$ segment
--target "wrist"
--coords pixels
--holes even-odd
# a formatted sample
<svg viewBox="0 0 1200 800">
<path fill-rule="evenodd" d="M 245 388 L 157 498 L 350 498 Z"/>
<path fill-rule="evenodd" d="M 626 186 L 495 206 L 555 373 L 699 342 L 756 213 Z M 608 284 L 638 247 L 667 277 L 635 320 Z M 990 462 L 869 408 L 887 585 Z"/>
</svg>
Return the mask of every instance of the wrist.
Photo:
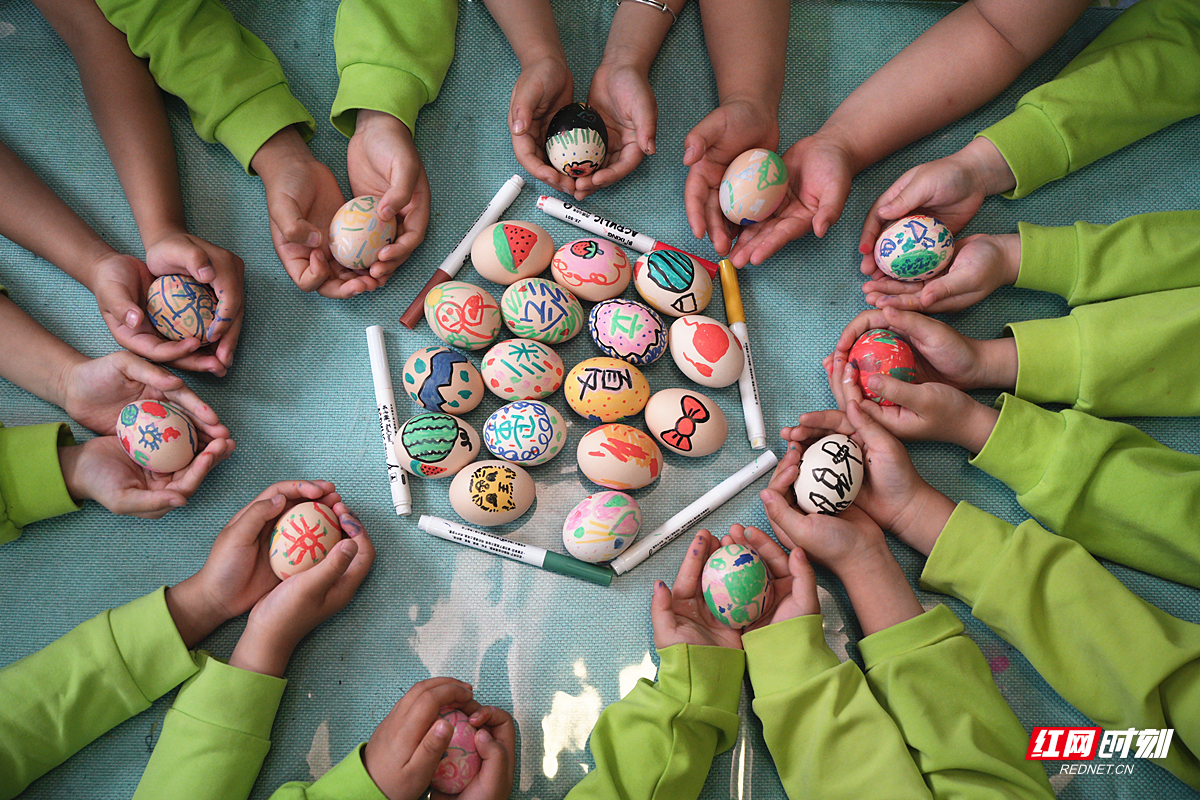
<svg viewBox="0 0 1200 800">
<path fill-rule="evenodd" d="M 368 133 L 372 131 L 392 131 L 411 136 L 411 132 L 406 124 L 391 113 L 370 109 L 357 109 L 356 116 L 355 135 Z"/>
<path fill-rule="evenodd" d="M 296 643 L 265 630 L 250 619 L 228 662 L 230 666 L 249 671 L 281 678 L 283 677 Z"/>
<path fill-rule="evenodd" d="M 72 445 L 58 448 L 59 462 L 66 488 L 71 499 L 78 503 L 93 499 L 84 479 L 87 471 L 78 468 L 78 462 L 82 455 L 84 445 Z"/>
<path fill-rule="evenodd" d="M 213 602 L 206 591 L 201 578 L 198 573 L 167 589 L 166 595 L 168 609 L 187 648 L 192 650 L 201 641 L 231 617 L 219 604 Z"/>
<path fill-rule="evenodd" d="M 964 430 L 957 443 L 973 454 L 978 453 L 983 449 L 995 426 L 999 413 L 995 409 L 972 400 L 972 405 L 967 414 Z"/>
<path fill-rule="evenodd" d="M 1016 185 L 1015 177 L 1007 162 L 996 146 L 985 137 L 977 136 L 956 154 L 962 159 L 974 176 L 986 195 L 998 194 L 1013 190 Z"/>
<path fill-rule="evenodd" d="M 926 555 L 930 553 L 936 540 L 955 508 L 955 503 L 920 478 L 920 485 L 906 506 L 892 523 L 890 530 L 892 534 L 909 546 Z"/>
<path fill-rule="evenodd" d="M 252 170 L 261 176 L 267 177 L 297 160 L 310 160 L 314 158 L 306 143 L 294 125 L 288 125 L 270 137 L 253 156 L 250 163 Z"/>
<path fill-rule="evenodd" d="M 902 569 L 887 547 L 886 542 L 882 542 L 880 547 L 873 548 L 837 574 L 850 599 L 864 634 L 869 635 L 917 616 L 924 612 Z"/>
<path fill-rule="evenodd" d="M 856 175 L 872 163 L 864 158 L 857 146 L 854 134 L 856 129 L 852 126 L 844 126 L 832 116 L 820 129 L 808 138 L 815 144 L 823 144 L 828 147 L 836 149 L 843 153 L 852 175 Z"/>
<path fill-rule="evenodd" d="M 994 237 L 997 245 L 1003 255 L 1003 278 L 1006 285 L 1015 285 L 1019 277 L 1022 251 L 1020 234 L 1001 234 Z"/>
<path fill-rule="evenodd" d="M 1018 372 L 1018 354 L 1015 339 L 1009 335 L 992 340 L 974 340 L 979 362 L 984 365 L 983 374 L 978 383 L 979 388 L 992 388 L 1007 391 L 1015 391 Z"/>
<path fill-rule="evenodd" d="M 82 247 L 77 264 L 84 265 L 82 269 L 72 270 L 69 274 L 94 295 L 96 283 L 96 276 L 103 262 L 112 257 L 119 254 L 103 240 L 98 237 L 93 241 L 87 242 Z"/>
</svg>

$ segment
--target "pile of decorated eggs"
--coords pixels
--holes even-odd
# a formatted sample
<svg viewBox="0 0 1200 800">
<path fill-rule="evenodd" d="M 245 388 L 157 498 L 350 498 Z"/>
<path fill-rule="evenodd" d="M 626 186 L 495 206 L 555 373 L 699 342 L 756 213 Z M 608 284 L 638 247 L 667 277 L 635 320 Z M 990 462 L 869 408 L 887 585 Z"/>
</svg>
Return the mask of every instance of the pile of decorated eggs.
<svg viewBox="0 0 1200 800">
<path fill-rule="evenodd" d="M 319 502 L 303 502 L 288 509 L 274 526 L 269 543 L 269 563 L 272 570 L 281 580 L 308 570 L 324 559 L 333 547 L 342 537 L 342 531 L 331 508 Z"/>
<path fill-rule="evenodd" d="M 581 300 L 596 302 L 617 297 L 626 289 L 632 277 L 632 269 L 628 257 L 622 248 L 612 242 L 597 238 L 585 238 L 565 244 L 556 251 L 550 265 L 554 280 L 570 289 Z"/>
<path fill-rule="evenodd" d="M 668 388 L 655 393 L 645 406 L 645 420 L 647 429 L 656 440 L 670 451 L 686 456 L 701 457 L 714 453 L 724 444 L 728 433 L 728 425 L 724 412 L 715 401 L 698 392 L 677 388 Z"/>
<path fill-rule="evenodd" d="M 384 220 L 379 217 L 378 209 L 381 199 L 374 196 L 367 195 L 354 198 L 347 202 L 334 214 L 329 231 L 331 253 L 337 262 L 350 269 L 367 271 L 377 260 L 378 252 L 395 240 L 397 226 L 395 219 Z"/>
<path fill-rule="evenodd" d="M 718 388 L 730 385 L 739 379 L 744 365 L 744 355 L 740 342 L 727 326 L 709 317 L 701 315 L 689 315 L 678 318 L 670 327 L 669 344 L 672 356 L 677 366 L 688 378 L 704 386 Z"/>
<path fill-rule="evenodd" d="M 181 408 L 167 401 L 140 400 L 129 404 L 122 409 L 116 428 L 116 435 L 126 453 L 139 465 L 154 472 L 173 473 L 186 467 L 193 459 L 198 447 L 197 433 L 193 422 Z"/>
<path fill-rule="evenodd" d="M 634 266 L 634 284 L 636 290 L 643 300 L 658 312 L 675 317 L 702 312 L 711 301 L 713 289 L 712 278 L 702 265 L 688 254 L 673 250 L 656 250 L 639 257 Z"/>
<path fill-rule="evenodd" d="M 769 586 L 769 579 L 765 564 L 756 551 L 747 546 L 735 543 L 719 547 L 710 557 L 701 573 L 701 587 L 707 606 L 715 618 L 723 624 L 734 629 L 741 629 L 755 622 L 765 609 Z"/>
<path fill-rule="evenodd" d="M 511 402 L 496 411 L 486 420 L 483 429 L 483 441 L 488 450 L 498 457 L 507 461 L 531 466 L 543 464 L 558 454 L 565 444 L 567 435 L 566 423 L 561 414 L 553 407 L 537 400 Z"/>
<path fill-rule="evenodd" d="M 864 476 L 864 463 L 863 452 L 856 442 L 844 435 L 835 433 L 822 438 L 806 448 L 802 457 L 794 487 L 799 507 L 807 513 L 817 513 L 835 515 L 846 509 L 856 498 L 862 485 Z"/>
<path fill-rule="evenodd" d="M 602 491 L 587 497 L 581 501 L 569 512 L 563 527 L 563 543 L 569 554 L 580 560 L 592 563 L 599 563 L 611 560 L 628 548 L 635 538 L 640 528 L 642 517 L 638 503 L 630 496 L 618 491 Z"/>
<path fill-rule="evenodd" d="M 403 369 L 403 387 L 413 401 L 430 411 L 459 415 L 467 413 L 477 407 L 484 395 L 483 379 L 479 371 L 463 353 L 443 347 L 432 346 L 419 349 L 408 358 Z"/>
<path fill-rule="evenodd" d="M 888 226 L 880 235 L 874 249 L 875 262 L 881 271 L 897 280 L 910 282 L 926 280 L 932 278 L 948 265 L 953 256 L 954 238 L 946 225 L 933 217 L 922 215 L 913 215 L 902 219 Z"/>
<path fill-rule="evenodd" d="M 661 451 L 654 439 L 642 431 L 620 423 L 609 423 L 593 429 L 582 437 L 577 448 L 577 460 L 581 471 L 591 481 L 607 488 L 622 490 L 641 488 L 656 480 L 662 471 L 663 459 Z"/>
<path fill-rule="evenodd" d="M 529 339 L 509 339 L 496 344 L 484 355 L 482 372 L 484 381 L 488 389 L 504 400 L 518 400 L 541 399 L 553 394 L 561 385 L 564 377 L 564 365 L 561 357 L 545 344 Z"/>
<path fill-rule="evenodd" d="M 613 422 L 633 416 L 644 408 L 650 396 L 648 381 L 638 368 L 624 361 L 607 357 L 596 357 L 579 362 L 568 374 L 563 389 L 567 402 L 574 411 L 593 422 Z"/>
<path fill-rule="evenodd" d="M 430 412 L 416 415 L 401 425 L 394 439 L 394 447 L 397 463 L 409 473 L 420 476 L 434 478 L 450 477 L 474 460 L 479 451 L 480 442 L 478 434 L 470 424 L 454 416 L 447 414 Z"/>
<path fill-rule="evenodd" d="M 719 204 L 722 212 L 732 223 L 739 225 L 748 225 L 767 219 L 779 206 L 786 195 L 788 176 L 786 165 L 776 153 L 765 149 L 758 148 L 742 153 L 733 160 L 725 172 L 718 191 Z"/>
<path fill-rule="evenodd" d="M 603 300 L 592 308 L 588 318 L 589 332 L 600 350 L 607 356 L 623 360 L 639 366 L 645 366 L 659 359 L 667 349 L 667 331 L 662 320 L 653 309 L 636 301 L 620 299 Z"/>
<path fill-rule="evenodd" d="M 424 301 L 425 317 L 432 331 L 443 341 L 452 346 L 475 350 L 488 346 L 496 337 L 502 328 L 502 318 L 499 306 L 493 297 L 480 287 L 461 281 L 449 281 L 431 288 Z"/>
<path fill-rule="evenodd" d="M 217 300 L 213 291 L 209 286 L 186 275 L 167 275 L 155 279 L 148 288 L 147 310 L 150 321 L 156 330 L 166 338 L 175 341 L 194 338 L 206 341 L 208 329 L 215 319 Z"/>
<path fill-rule="evenodd" d="M 607 128 L 599 113 L 592 107 L 582 103 L 572 103 L 558 110 L 548 124 L 544 146 L 549 162 L 555 169 L 571 177 L 582 177 L 591 174 L 601 167 L 607 154 L 608 142 Z"/>
<path fill-rule="evenodd" d="M 504 322 L 516 336 L 551 344 L 559 344 L 573 337 L 581 330 L 585 317 L 578 299 L 567 289 L 553 282 L 540 278 L 526 278 L 510 285 L 503 294 L 501 302 Z"/>
<path fill-rule="evenodd" d="M 436 768 L 432 780 L 432 785 L 435 790 L 447 794 L 459 794 L 467 787 L 480 771 L 482 767 L 482 760 L 477 751 L 474 741 L 476 730 L 469 722 L 469 718 L 463 711 L 449 707 L 442 707 L 439 711 L 439 716 L 453 726 L 453 732 L 446 751 Z"/>
<path fill-rule="evenodd" d="M 549 265 L 554 254 L 554 245 L 550 234 L 542 227 L 533 223 L 516 221 L 501 221 L 484 228 L 474 241 L 471 248 L 471 260 L 477 272 L 483 277 L 498 284 L 509 285 L 519 280 L 541 274 Z"/>
<path fill-rule="evenodd" d="M 476 462 L 460 470 L 455 476 L 449 490 L 449 500 L 456 513 L 469 523 L 483 527 L 506 524 L 518 518 L 530 508 L 536 496 L 536 489 L 533 479 L 522 467 L 506 461 L 489 460 Z"/>
<path fill-rule="evenodd" d="M 861 335 L 849 351 L 848 360 L 858 371 L 858 381 L 865 397 L 884 406 L 894 406 L 894 403 L 881 397 L 867 387 L 868 379 L 875 374 L 883 374 L 908 383 L 914 382 L 916 377 L 916 361 L 912 349 L 900 335 L 888 329 L 871 329 Z"/>
</svg>

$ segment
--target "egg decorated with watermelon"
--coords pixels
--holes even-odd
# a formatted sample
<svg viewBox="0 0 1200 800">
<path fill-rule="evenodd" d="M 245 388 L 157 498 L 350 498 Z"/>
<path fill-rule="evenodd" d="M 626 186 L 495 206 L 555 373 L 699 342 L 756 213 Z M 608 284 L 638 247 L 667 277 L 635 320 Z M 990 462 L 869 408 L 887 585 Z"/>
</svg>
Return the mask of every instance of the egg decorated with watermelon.
<svg viewBox="0 0 1200 800">
<path fill-rule="evenodd" d="M 595 302 L 617 297 L 627 288 L 632 276 L 631 264 L 624 250 L 615 243 L 596 238 L 586 238 L 565 244 L 556 251 L 550 265 L 554 280 L 570 289 L 579 299 Z"/>
<path fill-rule="evenodd" d="M 419 414 L 411 418 L 401 426 L 394 439 L 394 447 L 397 463 L 408 472 L 414 475 L 432 478 L 449 478 L 474 460 L 480 449 L 479 435 L 470 424 L 452 415 L 432 412 Z"/>
<path fill-rule="evenodd" d="M 548 124 L 544 146 L 549 163 L 557 170 L 573 178 L 590 175 L 602 166 L 608 150 L 608 136 L 607 127 L 597 109 L 583 103 L 571 103 L 557 111 Z"/>
<path fill-rule="evenodd" d="M 585 316 L 580 302 L 570 291 L 554 282 L 540 278 L 526 278 L 513 284 L 506 289 L 500 301 L 504 322 L 516 336 L 549 344 L 559 344 L 572 338 L 581 330 L 585 321 Z"/>
<path fill-rule="evenodd" d="M 707 307 L 712 298 L 713 286 L 711 277 L 701 264 L 687 254 L 672 250 L 658 250 L 639 256 L 634 266 L 634 282 L 636 290 L 643 300 L 657 311 L 675 317 L 698 313 Z"/>
<path fill-rule="evenodd" d="M 471 248 L 471 261 L 480 276 L 495 283 L 507 286 L 519 280 L 541 274 L 550 264 L 555 251 L 551 236 L 544 228 L 533 223 L 518 221 L 501 221 L 487 227 L 475 238 Z"/>
</svg>

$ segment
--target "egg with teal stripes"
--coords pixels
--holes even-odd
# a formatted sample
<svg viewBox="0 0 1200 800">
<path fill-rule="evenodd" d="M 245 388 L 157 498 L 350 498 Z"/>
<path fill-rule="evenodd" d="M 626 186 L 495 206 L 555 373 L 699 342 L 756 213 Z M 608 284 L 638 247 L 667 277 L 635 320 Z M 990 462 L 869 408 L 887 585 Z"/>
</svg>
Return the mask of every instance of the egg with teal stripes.
<svg viewBox="0 0 1200 800">
<path fill-rule="evenodd" d="M 400 427 L 394 439 L 394 447 L 397 463 L 408 472 L 414 475 L 431 478 L 444 478 L 452 476 L 475 459 L 480 447 L 479 435 L 471 425 L 455 416 L 441 413 L 422 413 L 411 418 Z"/>
<path fill-rule="evenodd" d="M 152 325 L 164 337 L 173 341 L 196 338 L 207 342 L 207 331 L 216 317 L 217 297 L 209 286 L 186 275 L 173 275 L 158 277 L 149 285 L 146 309 Z"/>
<path fill-rule="evenodd" d="M 696 313 L 705 310 L 712 298 L 713 286 L 711 277 L 702 265 L 686 253 L 672 250 L 656 250 L 639 257 L 634 266 L 634 281 L 635 289 L 645 302 L 658 312 L 675 317 Z"/>
<path fill-rule="evenodd" d="M 446 347 L 431 346 L 419 349 L 410 356 L 404 365 L 402 378 L 405 391 L 414 402 L 430 411 L 459 415 L 467 413 L 478 406 L 484 395 L 484 385 L 482 376 L 476 367 L 464 354 Z"/>
</svg>

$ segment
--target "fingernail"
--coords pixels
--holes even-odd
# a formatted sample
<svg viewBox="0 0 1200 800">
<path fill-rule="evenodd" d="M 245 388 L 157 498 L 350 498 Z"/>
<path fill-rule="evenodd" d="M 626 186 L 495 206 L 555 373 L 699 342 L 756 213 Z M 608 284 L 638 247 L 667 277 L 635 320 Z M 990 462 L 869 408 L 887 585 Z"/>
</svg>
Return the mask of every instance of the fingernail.
<svg viewBox="0 0 1200 800">
<path fill-rule="evenodd" d="M 653 155 L 656 151 L 656 143 L 653 139 L 648 144 L 648 150 L 646 151 L 648 155 Z"/>
<path fill-rule="evenodd" d="M 356 537 L 362 535 L 365 531 L 360 521 L 352 514 L 348 512 L 339 516 L 339 523 L 345 533 L 351 537 Z"/>
<path fill-rule="evenodd" d="M 512 130 L 515 135 L 519 135 L 523 133 L 526 127 L 524 120 L 519 119 L 514 122 Z"/>
<path fill-rule="evenodd" d="M 309 236 L 306 242 L 307 246 L 315 248 L 319 246 L 321 242 L 321 238 L 319 232 L 313 231 Z"/>
<path fill-rule="evenodd" d="M 184 507 L 187 501 L 182 498 L 173 498 L 170 502 L 171 505 L 176 508 Z"/>
<path fill-rule="evenodd" d="M 490 734 L 486 728 L 480 728 L 477 732 L 477 736 L 482 738 L 485 743 L 490 742 L 492 738 Z"/>
<path fill-rule="evenodd" d="M 272 505 L 279 505 L 283 503 L 284 499 L 283 495 L 277 494 L 271 497 L 271 501 Z"/>
<path fill-rule="evenodd" d="M 870 389 L 874 391 L 879 391 L 882 387 L 883 384 L 882 379 L 879 375 L 871 375 L 868 379 L 867 384 Z"/>
<path fill-rule="evenodd" d="M 660 580 L 656 580 L 655 585 L 655 589 L 662 588 L 666 588 L 666 585 L 664 581 Z"/>
<path fill-rule="evenodd" d="M 197 274 L 200 281 L 204 282 L 208 282 L 214 279 L 216 276 L 215 270 L 210 266 L 205 266 L 200 269 Z"/>
<path fill-rule="evenodd" d="M 134 328 L 138 325 L 139 319 L 138 313 L 134 310 L 130 308 L 125 318 L 125 323 L 127 327 Z"/>
<path fill-rule="evenodd" d="M 685 161 L 691 159 L 695 152 L 695 146 L 690 146 L 685 149 L 684 158 Z"/>
<path fill-rule="evenodd" d="M 433 725 L 433 733 L 439 737 L 449 737 L 452 733 L 452 726 L 445 719 L 440 719 Z"/>
</svg>

